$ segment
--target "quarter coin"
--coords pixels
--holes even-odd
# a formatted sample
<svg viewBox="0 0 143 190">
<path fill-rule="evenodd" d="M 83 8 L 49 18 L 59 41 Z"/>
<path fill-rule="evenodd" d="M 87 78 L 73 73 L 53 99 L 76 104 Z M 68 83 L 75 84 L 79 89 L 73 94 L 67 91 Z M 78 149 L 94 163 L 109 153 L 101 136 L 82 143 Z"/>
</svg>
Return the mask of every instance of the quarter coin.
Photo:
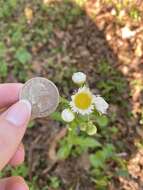
<svg viewBox="0 0 143 190">
<path fill-rule="evenodd" d="M 25 99 L 29 101 L 31 103 L 32 107 L 32 114 L 31 119 L 45 117 L 49 115 L 56 110 L 57 107 L 59 103 L 59 92 L 55 84 L 51 81 L 45 78 L 41 77 L 36 77 L 27 81 L 24 85 L 20 94 L 20 99 Z"/>
</svg>

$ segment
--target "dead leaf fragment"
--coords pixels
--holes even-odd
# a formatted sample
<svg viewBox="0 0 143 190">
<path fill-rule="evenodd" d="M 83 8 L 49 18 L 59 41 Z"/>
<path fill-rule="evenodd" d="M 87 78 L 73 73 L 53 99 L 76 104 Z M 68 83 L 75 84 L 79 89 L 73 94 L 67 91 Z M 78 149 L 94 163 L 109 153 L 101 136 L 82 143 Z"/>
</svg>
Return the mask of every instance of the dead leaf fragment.
<svg viewBox="0 0 143 190">
<path fill-rule="evenodd" d="M 60 0 L 43 0 L 43 4 L 47 5 L 54 2 L 58 2 Z"/>
<path fill-rule="evenodd" d="M 126 26 L 121 29 L 121 33 L 122 39 L 128 39 L 134 36 L 135 36 L 136 32 L 135 31 L 131 31 L 129 27 L 127 26 Z"/>
<path fill-rule="evenodd" d="M 135 54 L 137 57 L 141 57 L 142 55 L 142 42 L 139 38 L 137 41 L 136 49 L 135 50 Z"/>
<path fill-rule="evenodd" d="M 33 18 L 33 11 L 30 7 L 26 7 L 24 10 L 24 13 L 28 23 L 32 23 L 31 22 Z"/>
</svg>

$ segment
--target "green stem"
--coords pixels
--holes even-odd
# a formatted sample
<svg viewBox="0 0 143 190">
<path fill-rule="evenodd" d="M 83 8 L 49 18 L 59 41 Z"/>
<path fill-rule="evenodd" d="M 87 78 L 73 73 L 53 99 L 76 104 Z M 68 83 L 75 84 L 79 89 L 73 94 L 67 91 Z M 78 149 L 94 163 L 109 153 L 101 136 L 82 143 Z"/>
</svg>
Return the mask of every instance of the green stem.
<svg viewBox="0 0 143 190">
<path fill-rule="evenodd" d="M 68 144 L 70 144 L 72 146 L 73 145 L 73 141 L 74 139 L 77 135 L 77 123 L 76 122 L 72 122 L 69 127 L 67 138 Z"/>
</svg>

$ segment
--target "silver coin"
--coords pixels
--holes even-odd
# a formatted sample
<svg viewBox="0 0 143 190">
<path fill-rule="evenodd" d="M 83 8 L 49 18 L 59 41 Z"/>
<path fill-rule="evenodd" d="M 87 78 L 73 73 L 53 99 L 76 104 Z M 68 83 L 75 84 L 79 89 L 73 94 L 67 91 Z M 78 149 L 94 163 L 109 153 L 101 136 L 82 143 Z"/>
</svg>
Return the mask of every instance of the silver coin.
<svg viewBox="0 0 143 190">
<path fill-rule="evenodd" d="M 27 81 L 24 85 L 20 94 L 20 99 L 25 99 L 29 101 L 31 103 L 32 107 L 32 114 L 31 119 L 45 117 L 49 115 L 56 110 L 57 107 L 59 103 L 59 92 L 57 88 L 53 82 L 45 78 L 40 77 L 36 77 Z"/>
</svg>

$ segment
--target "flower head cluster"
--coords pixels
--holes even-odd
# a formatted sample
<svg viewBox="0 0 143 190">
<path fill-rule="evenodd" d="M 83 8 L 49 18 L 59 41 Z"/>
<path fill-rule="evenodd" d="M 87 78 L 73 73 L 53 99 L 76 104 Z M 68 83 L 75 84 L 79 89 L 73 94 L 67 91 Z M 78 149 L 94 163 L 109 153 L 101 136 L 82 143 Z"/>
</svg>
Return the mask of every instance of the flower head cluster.
<svg viewBox="0 0 143 190">
<path fill-rule="evenodd" d="M 92 113 L 92 112 L 94 108 L 94 96 L 91 92 L 90 89 L 85 86 L 84 86 L 80 88 L 79 88 L 77 92 L 73 95 L 71 96 L 71 100 L 70 104 L 72 111 L 80 114 L 83 115 Z"/>
<path fill-rule="evenodd" d="M 78 73 L 74 73 L 72 77 L 73 82 L 79 85 L 81 85 L 80 86 L 76 93 L 71 96 L 71 100 L 69 103 L 69 107 L 68 109 L 64 109 L 61 115 L 63 120 L 66 122 L 71 122 L 75 119 L 75 115 L 78 114 L 79 114 L 83 116 L 92 114 L 95 110 L 99 112 L 101 114 L 106 114 L 106 112 L 108 108 L 108 104 L 102 97 L 98 95 L 94 95 L 91 91 L 85 84 L 86 80 L 86 76 L 85 74 L 81 72 L 76 72 Z M 90 134 L 95 133 L 96 129 L 90 122 L 90 125 L 88 125 L 88 129 Z"/>
</svg>

